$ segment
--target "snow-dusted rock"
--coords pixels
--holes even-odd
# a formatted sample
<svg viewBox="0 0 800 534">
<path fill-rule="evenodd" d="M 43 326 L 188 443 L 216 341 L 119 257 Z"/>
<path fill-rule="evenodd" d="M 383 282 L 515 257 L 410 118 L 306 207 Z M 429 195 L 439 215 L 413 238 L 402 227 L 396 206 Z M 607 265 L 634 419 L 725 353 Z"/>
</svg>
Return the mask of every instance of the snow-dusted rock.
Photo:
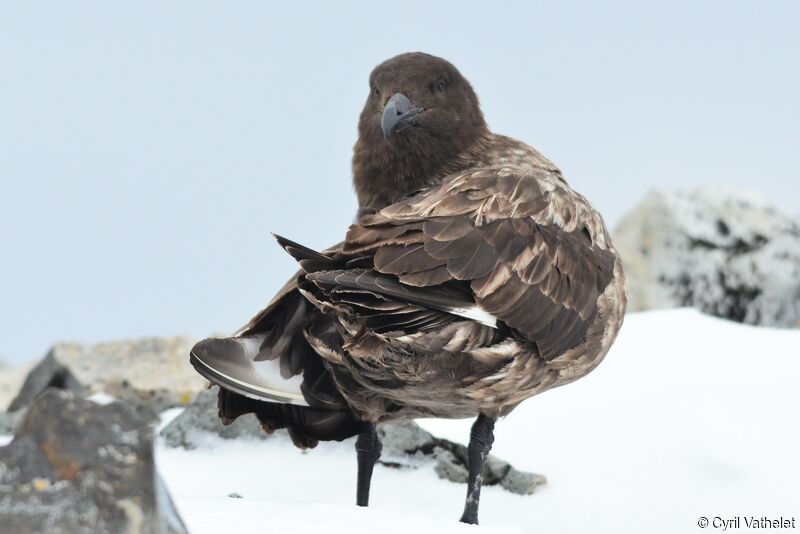
<svg viewBox="0 0 800 534">
<path fill-rule="evenodd" d="M 100 532 L 133 532 L 143 534 L 185 533 L 185 529 L 165 487 L 156 473 L 153 460 L 152 431 L 147 422 L 136 415 L 132 408 L 120 402 L 101 405 L 82 398 L 69 391 L 50 388 L 38 396 L 19 425 L 13 441 L 0 449 L 0 523 L 4 532 L 91 533 Z"/>
<path fill-rule="evenodd" d="M 400 422 L 379 425 L 378 430 L 383 447 L 382 463 L 391 467 L 406 467 L 415 468 L 432 462 L 436 473 L 442 478 L 460 483 L 467 481 L 467 450 L 464 445 L 436 437 L 412 422 Z M 222 426 L 217 416 L 217 389 L 202 391 L 188 407 L 162 430 L 160 436 L 166 446 L 193 449 L 209 443 L 209 438 L 279 439 L 290 440 L 283 430 L 270 434 L 264 432 L 253 414 L 241 415 L 232 425 Z M 487 485 L 499 484 L 509 491 L 520 494 L 531 494 L 537 486 L 547 482 L 543 475 L 518 471 L 506 462 L 489 455 L 483 482 Z"/>
<path fill-rule="evenodd" d="M 616 226 L 613 240 L 622 255 L 627 278 L 629 295 L 628 311 L 690 306 L 714 315 L 744 323 L 785 327 L 800 327 L 800 225 L 796 219 L 782 213 L 755 195 L 726 189 L 702 188 L 683 192 L 653 191 Z"/>
<path fill-rule="evenodd" d="M 28 406 L 37 395 L 47 387 L 56 387 L 70 390 L 87 396 L 102 392 L 141 409 L 143 415 L 152 418 L 167 408 L 188 403 L 207 384 L 188 364 L 188 355 L 194 340 L 181 337 L 167 338 L 148 338 L 88 345 L 73 343 L 59 343 L 53 346 L 46 356 L 31 370 L 18 394 L 9 407 L 9 411 L 16 411 Z"/>
</svg>

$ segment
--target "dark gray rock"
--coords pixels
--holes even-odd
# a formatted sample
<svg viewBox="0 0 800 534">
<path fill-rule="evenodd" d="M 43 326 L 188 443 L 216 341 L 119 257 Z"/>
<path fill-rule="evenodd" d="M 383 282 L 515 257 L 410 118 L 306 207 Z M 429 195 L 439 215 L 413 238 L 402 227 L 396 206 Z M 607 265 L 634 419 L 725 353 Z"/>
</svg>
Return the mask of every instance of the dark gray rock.
<svg viewBox="0 0 800 534">
<path fill-rule="evenodd" d="M 0 435 L 12 435 L 17 425 L 24 417 L 26 410 L 19 410 L 15 412 L 6 412 L 0 413 Z"/>
<path fill-rule="evenodd" d="M 83 394 L 84 388 L 70 372 L 66 365 L 56 358 L 55 349 L 52 350 L 30 371 L 25 380 L 20 391 L 8 407 L 8 411 L 13 412 L 29 406 L 36 396 L 49 387 L 69 390 L 79 394 Z"/>
<path fill-rule="evenodd" d="M 442 478 L 458 483 L 467 482 L 467 448 L 463 445 L 435 437 L 413 422 L 398 422 L 379 425 L 378 431 L 383 447 L 381 463 L 390 467 L 405 468 L 415 468 L 433 463 L 435 472 Z M 290 439 L 283 430 L 268 435 L 262 430 L 256 418 L 251 414 L 239 418 L 227 427 L 221 425 L 217 416 L 217 388 L 200 393 L 185 411 L 163 429 L 160 435 L 166 445 L 173 447 L 194 448 L 207 441 L 210 435 L 229 439 L 240 438 L 251 439 Z M 490 455 L 487 460 L 484 484 L 489 485 L 500 484 L 509 491 L 521 494 L 531 494 L 537 486 L 546 483 L 546 478 L 541 475 L 518 471 L 506 462 Z"/>
<path fill-rule="evenodd" d="M 73 343 L 59 343 L 53 346 L 45 357 L 29 373 L 17 395 L 9 406 L 9 411 L 17 411 L 29 405 L 38 394 L 48 387 L 64 389 L 86 396 L 98 393 L 105 393 L 136 407 L 142 416 L 154 421 L 160 412 L 168 408 L 187 404 L 207 383 L 193 370 L 188 362 L 188 354 L 194 340 L 181 337 L 168 338 L 145 338 L 88 345 Z"/>
<path fill-rule="evenodd" d="M 385 455 L 382 461 L 389 460 L 389 465 L 407 466 L 409 458 L 416 463 L 421 459 L 434 462 L 434 470 L 440 478 L 459 483 L 466 483 L 468 474 L 467 463 L 467 447 L 461 444 L 435 437 L 413 422 L 397 422 L 381 425 L 378 430 Z M 499 484 L 510 492 L 521 494 L 532 494 L 536 487 L 546 483 L 546 479 L 543 475 L 519 471 L 506 462 L 490 454 L 487 458 L 484 475 L 483 484 L 488 486 Z"/>
<path fill-rule="evenodd" d="M 163 484 L 156 473 L 153 461 L 152 430 L 130 407 L 118 402 L 102 406 L 82 398 L 67 390 L 48 389 L 36 398 L 22 421 L 12 442 L 0 449 L 0 521 L 4 532 L 92 533 L 101 532 L 125 532 L 145 534 L 187 532 Z"/>
<path fill-rule="evenodd" d="M 172 447 L 195 448 L 209 435 L 230 439 L 240 438 L 267 439 L 272 436 L 263 431 L 255 416 L 251 414 L 241 416 L 231 425 L 223 426 L 217 416 L 217 398 L 218 390 L 214 388 L 201 391 L 182 413 L 163 429 L 160 434 L 165 444 Z"/>
</svg>

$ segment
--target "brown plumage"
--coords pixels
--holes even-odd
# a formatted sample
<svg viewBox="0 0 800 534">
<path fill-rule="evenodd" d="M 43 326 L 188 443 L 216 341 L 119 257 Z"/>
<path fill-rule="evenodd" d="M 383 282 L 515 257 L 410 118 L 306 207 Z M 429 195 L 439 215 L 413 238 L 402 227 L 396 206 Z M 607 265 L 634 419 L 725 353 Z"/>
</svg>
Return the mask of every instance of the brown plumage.
<svg viewBox="0 0 800 534">
<path fill-rule="evenodd" d="M 352 162 L 360 215 L 341 243 L 321 254 L 280 237 L 278 242 L 299 262 L 301 269 L 269 305 L 232 339 L 203 341 L 193 350 L 192 361 L 200 372 L 221 385 L 220 415 L 226 423 L 243 413 L 255 412 L 267 430 L 287 426 L 298 446 L 312 446 L 320 439 L 342 439 L 359 432 L 359 466 L 371 472 L 370 458 L 376 457 L 373 423 L 415 417 L 477 418 L 470 447 L 470 491 L 463 521 L 477 522 L 478 475 L 495 420 L 527 398 L 584 376 L 601 362 L 618 333 L 626 306 L 622 266 L 601 217 L 587 201 L 567 184 L 558 168 L 527 144 L 488 131 L 472 87 L 449 62 L 423 54 L 403 54 L 377 67 L 370 77 L 370 94 L 362 113 Z M 370 478 L 359 476 L 359 504 L 365 503 L 363 483 Z M 279 372 L 286 385 L 266 375 Z"/>
</svg>

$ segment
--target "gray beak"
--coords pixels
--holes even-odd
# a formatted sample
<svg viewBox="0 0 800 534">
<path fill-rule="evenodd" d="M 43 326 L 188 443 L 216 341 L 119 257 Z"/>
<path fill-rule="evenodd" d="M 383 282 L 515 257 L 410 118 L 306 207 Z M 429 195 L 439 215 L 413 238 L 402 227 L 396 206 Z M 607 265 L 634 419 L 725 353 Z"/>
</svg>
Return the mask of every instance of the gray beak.
<svg viewBox="0 0 800 534">
<path fill-rule="evenodd" d="M 385 138 L 387 139 L 398 132 L 407 128 L 413 126 L 413 118 L 422 113 L 425 109 L 418 107 L 413 107 L 408 98 L 403 93 L 396 93 L 387 102 L 384 108 L 381 120 L 381 127 Z"/>
</svg>

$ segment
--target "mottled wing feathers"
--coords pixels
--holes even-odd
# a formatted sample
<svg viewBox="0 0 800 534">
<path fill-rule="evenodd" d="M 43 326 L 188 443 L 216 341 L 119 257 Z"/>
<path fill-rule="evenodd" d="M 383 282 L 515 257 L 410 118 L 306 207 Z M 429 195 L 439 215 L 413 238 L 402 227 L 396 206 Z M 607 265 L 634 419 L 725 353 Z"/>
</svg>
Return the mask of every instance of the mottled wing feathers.
<svg viewBox="0 0 800 534">
<path fill-rule="evenodd" d="M 359 289 L 364 290 L 402 302 L 445 311 L 456 308 L 470 307 L 474 304 L 467 291 L 456 289 L 454 287 L 441 285 L 428 288 L 418 288 L 400 283 L 396 277 L 384 275 L 373 270 L 355 269 L 336 271 L 323 271 L 306 274 L 306 279 L 320 285 L 327 285 L 333 287 Z"/>
<path fill-rule="evenodd" d="M 474 306 L 468 287 L 460 287 L 453 284 L 422 288 L 405 285 L 394 276 L 380 273 L 372 269 L 351 269 L 308 273 L 305 278 L 325 293 L 328 300 L 346 308 L 345 313 L 361 318 L 364 327 L 375 333 L 381 334 L 397 332 L 410 333 L 430 330 L 453 321 L 458 312 Z"/>
<path fill-rule="evenodd" d="M 512 169 L 495 168 L 477 170 L 450 178 L 440 184 L 363 218 L 350 228 L 342 255 L 373 255 L 375 270 L 399 281 L 398 286 L 413 286 L 432 292 L 444 284 L 459 282 L 470 284 L 473 304 L 514 330 L 522 337 L 536 344 L 542 357 L 552 358 L 582 342 L 594 314 L 597 298 L 612 278 L 614 255 L 606 247 L 605 229 L 598 215 L 584 199 L 566 187 L 558 176 L 543 173 L 535 176 Z"/>
</svg>

